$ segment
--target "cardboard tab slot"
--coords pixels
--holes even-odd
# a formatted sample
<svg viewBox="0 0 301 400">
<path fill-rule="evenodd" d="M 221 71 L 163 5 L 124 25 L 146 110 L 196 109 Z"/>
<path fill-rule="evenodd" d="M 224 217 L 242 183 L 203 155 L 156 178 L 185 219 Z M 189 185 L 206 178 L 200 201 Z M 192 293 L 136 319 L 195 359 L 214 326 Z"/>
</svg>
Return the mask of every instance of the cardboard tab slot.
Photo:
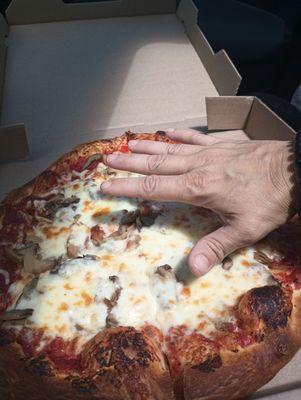
<svg viewBox="0 0 301 400">
<path fill-rule="evenodd" d="M 197 24 L 199 11 L 192 0 L 182 0 L 179 5 L 177 12 L 178 17 L 184 22 L 187 34 L 191 41 L 196 51 L 202 60 L 208 72 L 210 77 L 218 91 L 220 95 L 227 96 L 236 94 L 238 90 L 241 81 L 241 77 L 228 56 L 226 52 L 222 50 L 217 53 L 214 53 L 210 45 Z"/>
</svg>

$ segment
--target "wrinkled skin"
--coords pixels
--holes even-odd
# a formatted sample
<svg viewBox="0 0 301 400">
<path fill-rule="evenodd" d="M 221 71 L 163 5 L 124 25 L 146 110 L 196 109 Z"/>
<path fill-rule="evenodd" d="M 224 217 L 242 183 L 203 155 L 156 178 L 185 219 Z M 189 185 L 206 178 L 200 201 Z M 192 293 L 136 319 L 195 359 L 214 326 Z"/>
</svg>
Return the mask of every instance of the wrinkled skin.
<svg viewBox="0 0 301 400">
<path fill-rule="evenodd" d="M 222 227 L 201 239 L 192 250 L 189 256 L 189 266 L 194 275 L 203 275 L 230 253 L 245 246 L 253 244 L 284 223 L 296 212 L 296 194 L 293 161 L 293 143 L 288 141 L 243 141 L 219 139 L 191 130 L 172 130 L 167 135 L 178 143 L 176 144 L 148 141 L 129 141 L 129 148 L 133 154 L 113 154 L 106 157 L 105 162 L 109 167 L 144 174 L 146 177 L 115 179 L 104 183 L 101 188 L 105 194 L 138 197 L 151 200 L 184 202 L 209 209 L 218 214 L 224 223 Z"/>
</svg>

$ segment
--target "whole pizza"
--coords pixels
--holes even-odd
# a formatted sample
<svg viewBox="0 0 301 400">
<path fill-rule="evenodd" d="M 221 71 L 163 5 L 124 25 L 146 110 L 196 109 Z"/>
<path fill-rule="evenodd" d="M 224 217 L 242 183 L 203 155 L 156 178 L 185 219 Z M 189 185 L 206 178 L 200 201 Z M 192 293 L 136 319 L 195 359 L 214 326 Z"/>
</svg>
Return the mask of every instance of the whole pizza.
<svg viewBox="0 0 301 400">
<path fill-rule="evenodd" d="M 110 169 L 102 161 L 102 155 L 116 151 L 129 152 L 127 144 L 130 139 L 169 141 L 163 131 L 152 134 L 127 133 L 117 138 L 82 144 L 61 158 L 29 183 L 7 195 L 0 207 L 0 399 L 29 400 L 99 399 L 104 400 L 155 400 L 240 399 L 252 393 L 267 382 L 290 360 L 301 344 L 301 229 L 298 220 L 294 219 L 255 245 L 235 252 L 200 279 L 189 274 L 187 264 L 188 254 L 200 237 L 216 229 L 221 223 L 216 215 L 202 208 L 178 203 L 161 203 L 139 199 L 115 198 L 102 194 L 100 186 L 106 180 L 135 174 Z"/>
</svg>

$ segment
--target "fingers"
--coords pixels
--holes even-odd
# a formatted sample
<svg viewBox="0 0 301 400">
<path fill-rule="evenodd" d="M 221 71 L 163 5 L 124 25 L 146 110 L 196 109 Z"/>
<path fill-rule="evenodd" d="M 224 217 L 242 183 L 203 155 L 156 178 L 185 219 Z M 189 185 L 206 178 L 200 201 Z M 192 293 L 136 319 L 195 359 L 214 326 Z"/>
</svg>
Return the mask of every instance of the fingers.
<svg viewBox="0 0 301 400">
<path fill-rule="evenodd" d="M 188 263 L 192 273 L 197 276 L 201 276 L 207 273 L 214 265 L 220 263 L 229 254 L 241 247 L 241 244 L 239 236 L 235 229 L 231 225 L 226 225 L 201 239 L 194 247 L 190 253 Z"/>
<path fill-rule="evenodd" d="M 165 175 L 178 175 L 189 171 L 192 167 L 193 163 L 193 157 L 173 156 L 165 154 L 152 155 L 136 154 L 115 154 L 107 155 L 104 159 L 105 163 L 109 166 L 120 170 L 124 170 L 139 173 L 146 175 L 154 174 Z"/>
<path fill-rule="evenodd" d="M 181 143 L 177 144 L 173 144 L 146 140 L 133 140 L 129 142 L 129 148 L 133 153 L 148 154 L 158 154 L 181 155 L 185 155 L 194 153 L 200 150 L 200 146 L 186 145 Z"/>
<path fill-rule="evenodd" d="M 172 201 L 183 201 L 183 185 L 182 183 L 183 179 L 181 175 L 177 176 L 163 176 L 151 175 L 147 177 L 123 179 L 115 179 L 102 183 L 101 188 L 102 192 L 109 195 L 118 196 L 124 196 L 132 198 L 141 198 L 149 200 Z"/>
<path fill-rule="evenodd" d="M 179 142 L 191 145 L 198 145 L 205 146 L 213 144 L 218 142 L 218 139 L 215 138 L 195 130 L 191 130 L 187 129 L 188 130 L 180 130 L 168 131 L 167 133 L 168 137 Z"/>
</svg>

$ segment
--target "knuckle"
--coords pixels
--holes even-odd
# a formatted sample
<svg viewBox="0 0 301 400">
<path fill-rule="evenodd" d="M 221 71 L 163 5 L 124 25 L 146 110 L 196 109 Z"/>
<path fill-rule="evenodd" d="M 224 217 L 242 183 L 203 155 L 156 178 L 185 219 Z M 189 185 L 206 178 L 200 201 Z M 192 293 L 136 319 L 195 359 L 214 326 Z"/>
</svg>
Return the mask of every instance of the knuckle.
<svg viewBox="0 0 301 400">
<path fill-rule="evenodd" d="M 166 153 L 169 155 L 173 155 L 181 153 L 181 152 L 183 148 L 183 144 L 179 143 L 175 144 L 169 144 L 166 149 Z"/>
<path fill-rule="evenodd" d="M 214 255 L 217 259 L 221 260 L 225 257 L 225 253 L 226 254 L 224 245 L 217 239 L 213 237 L 209 237 L 207 240 L 207 245 L 210 250 Z"/>
<path fill-rule="evenodd" d="M 250 222 L 240 229 L 239 234 L 240 232 L 240 242 L 242 246 L 247 246 L 252 244 L 258 240 L 258 223 Z"/>
<path fill-rule="evenodd" d="M 147 158 L 147 167 L 148 171 L 153 172 L 157 170 L 164 162 L 166 159 L 166 155 L 164 154 L 160 154 L 162 155 L 152 155 Z"/>
<path fill-rule="evenodd" d="M 142 180 L 141 187 L 143 192 L 147 194 L 151 194 L 152 193 L 156 190 L 158 186 L 158 182 L 159 178 L 155 175 L 149 175 L 151 176 L 147 176 Z"/>
<path fill-rule="evenodd" d="M 184 185 L 186 192 L 188 196 L 193 198 L 198 197 L 206 186 L 207 185 L 205 175 L 200 173 L 201 172 L 193 172 L 184 175 Z"/>
</svg>

